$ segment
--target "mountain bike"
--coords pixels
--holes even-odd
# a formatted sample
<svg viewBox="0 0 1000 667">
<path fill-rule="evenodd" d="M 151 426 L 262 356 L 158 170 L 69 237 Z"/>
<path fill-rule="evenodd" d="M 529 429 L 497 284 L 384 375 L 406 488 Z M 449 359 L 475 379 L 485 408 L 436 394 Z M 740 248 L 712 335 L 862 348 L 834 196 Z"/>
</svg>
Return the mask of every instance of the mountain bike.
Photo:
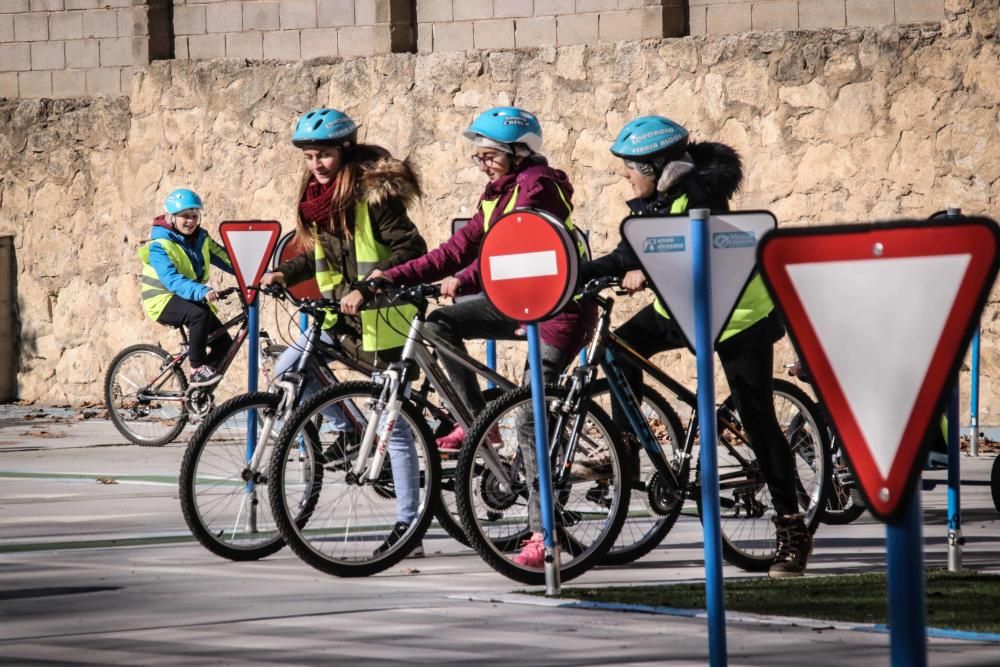
<svg viewBox="0 0 1000 667">
<path fill-rule="evenodd" d="M 583 288 L 581 298 L 594 298 L 600 309 L 596 333 L 586 352 L 586 360 L 565 377 L 549 401 L 556 423 L 596 411 L 591 406 L 610 403 L 611 397 L 620 402 L 633 432 L 629 450 L 631 508 L 622 528 L 602 561 L 607 564 L 626 563 L 641 557 L 657 546 L 675 523 L 687 498 L 695 498 L 698 514 L 702 516 L 699 472 L 690 482 L 692 455 L 697 439 L 697 395 L 639 355 L 609 329 L 614 300 L 600 295 L 601 290 L 618 285 L 616 279 L 597 279 Z M 723 554 L 729 562 L 749 571 L 764 571 L 773 563 L 776 538 L 770 494 L 731 398 L 718 406 L 718 456 Z M 828 444 L 813 402 L 794 385 L 776 379 L 774 393 L 779 420 L 795 456 L 799 502 L 805 510 L 807 523 L 813 531 L 825 496 L 829 466 Z M 632 363 L 692 410 L 687 429 L 668 400 L 647 385 L 640 405 L 617 368 L 619 363 Z M 474 542 L 489 543 L 488 521 L 472 516 L 466 528 Z M 484 417 L 467 439 L 481 449 L 484 432 L 492 426 Z M 489 505 L 469 509 L 488 519 Z M 575 444 L 572 434 L 562 448 L 572 452 Z M 604 371 L 605 380 L 596 379 L 598 367 Z M 460 456 L 460 475 L 466 472 Z M 481 541 L 472 532 L 479 531 Z"/>
<path fill-rule="evenodd" d="M 457 423 L 470 429 L 473 417 L 438 362 L 439 356 L 449 357 L 500 387 L 515 388 L 511 381 L 426 330 L 424 322 L 430 299 L 441 296 L 437 284 L 397 288 L 380 283 L 385 304 L 411 303 L 418 306 L 399 360 L 373 375 L 371 381 L 343 383 L 315 394 L 290 416 L 277 439 L 268 474 L 271 509 L 282 536 L 304 561 L 323 572 L 340 576 L 365 576 L 384 570 L 405 557 L 421 540 L 433 515 L 449 533 L 464 542 L 465 537 L 449 508 L 453 503 L 438 496 L 450 494 L 443 490 L 440 460 L 434 444 L 434 431 L 447 432 Z M 390 439 L 403 436 L 395 429 L 412 434 L 412 448 L 398 456 L 413 460 L 404 482 L 415 491 L 413 520 L 398 528 L 398 482 Z M 339 425 L 318 429 L 314 438 L 309 431 L 318 414 L 339 414 Z M 311 489 L 317 489 L 315 506 L 303 517 L 301 498 Z M 320 479 L 302 480 L 297 450 Z M 418 370 L 426 378 L 420 388 L 413 385 Z M 429 400 L 432 391 L 443 407 Z"/>
<path fill-rule="evenodd" d="M 239 395 L 221 404 L 204 419 L 190 440 L 182 461 L 179 479 L 179 496 L 185 521 L 198 541 L 210 551 L 220 556 L 236 561 L 255 560 L 274 554 L 284 546 L 266 498 L 267 470 L 272 444 L 291 413 L 302 403 L 306 378 L 316 378 L 324 388 L 338 383 L 338 373 L 351 372 L 366 377 L 376 369 L 345 354 L 338 343 L 328 344 L 322 340 L 322 325 L 326 314 L 339 308 L 337 300 L 318 299 L 300 302 L 298 310 L 312 318 L 297 365 L 271 383 L 270 390 Z M 320 477 L 309 467 L 314 461 L 294 449 L 288 454 L 300 468 L 298 472 L 300 481 L 313 480 L 318 486 Z M 316 501 L 316 489 L 304 484 L 302 497 L 298 499 L 300 514 L 307 515 Z M 323 415 L 319 413 L 304 431 L 304 437 L 316 441 L 323 426 Z M 284 287 L 273 285 L 259 290 L 278 299 L 290 299 Z M 346 370 L 334 372 L 331 363 Z"/>
<path fill-rule="evenodd" d="M 190 387 L 183 366 L 189 355 L 187 333 L 183 327 L 176 327 L 180 334 L 183 346 L 177 352 L 171 353 L 154 344 L 140 344 L 129 346 L 118 353 L 111 362 L 104 379 L 104 396 L 109 418 L 120 433 L 132 443 L 142 446 L 163 446 L 178 437 L 189 421 L 203 419 L 215 405 L 214 391 L 218 384 L 208 387 Z M 224 323 L 208 340 L 209 346 L 231 328 L 238 329 L 218 371 L 222 376 L 226 373 L 249 334 L 248 305 L 237 287 L 220 290 L 219 297 L 221 301 L 236 293 L 240 296 L 241 313 Z M 273 362 L 284 350 L 283 346 L 273 344 L 267 332 L 260 331 L 259 366 L 264 376 L 268 377 Z"/>
</svg>

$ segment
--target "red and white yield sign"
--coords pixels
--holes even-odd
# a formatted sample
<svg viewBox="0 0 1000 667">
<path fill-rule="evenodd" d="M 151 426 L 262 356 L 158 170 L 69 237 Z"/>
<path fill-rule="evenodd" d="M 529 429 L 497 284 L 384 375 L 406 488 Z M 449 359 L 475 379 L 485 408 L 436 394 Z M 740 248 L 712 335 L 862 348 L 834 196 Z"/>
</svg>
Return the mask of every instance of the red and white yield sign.
<svg viewBox="0 0 1000 667">
<path fill-rule="evenodd" d="M 247 303 L 251 303 L 256 294 L 249 287 L 258 284 L 267 267 L 281 231 L 280 223 L 273 221 L 223 221 L 220 226 L 220 233 L 234 269 L 239 286 Z"/>
<path fill-rule="evenodd" d="M 958 222 L 931 224 L 921 221 L 902 221 L 876 225 L 838 226 L 778 230 L 765 236 L 759 249 L 758 266 L 789 327 L 792 339 L 829 414 L 870 509 L 879 519 L 890 521 L 904 508 L 920 471 L 929 430 L 939 428 L 947 387 L 953 384 L 970 337 L 997 274 L 1000 231 L 994 221 L 984 218 L 966 218 Z"/>
<path fill-rule="evenodd" d="M 490 227 L 483 240 L 480 251 L 480 271 L 483 291 L 490 302 L 499 312 L 516 321 L 528 323 L 543 320 L 557 313 L 571 298 L 576 284 L 579 259 L 573 237 L 562 223 L 547 213 L 523 208 L 506 214 Z"/>
</svg>

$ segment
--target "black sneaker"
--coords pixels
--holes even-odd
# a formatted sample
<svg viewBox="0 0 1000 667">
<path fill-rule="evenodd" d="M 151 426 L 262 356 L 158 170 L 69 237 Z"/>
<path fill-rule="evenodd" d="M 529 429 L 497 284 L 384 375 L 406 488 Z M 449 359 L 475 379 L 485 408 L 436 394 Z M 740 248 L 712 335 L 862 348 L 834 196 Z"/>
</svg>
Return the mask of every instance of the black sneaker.
<svg viewBox="0 0 1000 667">
<path fill-rule="evenodd" d="M 343 465 L 351 461 L 356 455 L 359 448 L 359 443 L 352 442 L 354 434 L 353 432 L 339 432 L 333 443 L 323 451 L 322 456 L 324 465 Z"/>
<path fill-rule="evenodd" d="M 190 377 L 188 387 L 205 387 L 214 385 L 221 381 L 222 376 L 215 371 L 210 365 L 203 365 L 193 372 Z"/>
<path fill-rule="evenodd" d="M 381 545 L 373 551 L 373 556 L 380 556 L 391 549 L 406 533 L 411 525 L 404 522 L 396 522 L 392 530 Z"/>
<path fill-rule="evenodd" d="M 770 567 L 768 573 L 769 577 L 774 578 L 795 577 L 803 575 L 806 568 L 807 561 L 812 549 L 812 536 L 805 524 L 803 514 L 792 514 L 790 515 L 777 515 L 772 519 L 776 527 L 777 535 L 777 548 L 774 562 Z"/>
</svg>

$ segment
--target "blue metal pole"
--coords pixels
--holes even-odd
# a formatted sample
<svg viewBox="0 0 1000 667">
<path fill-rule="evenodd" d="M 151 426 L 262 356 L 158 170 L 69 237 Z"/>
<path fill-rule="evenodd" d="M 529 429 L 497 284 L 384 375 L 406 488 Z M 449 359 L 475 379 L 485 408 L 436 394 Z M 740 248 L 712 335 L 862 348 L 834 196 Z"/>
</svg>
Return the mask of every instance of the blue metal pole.
<svg viewBox="0 0 1000 667">
<path fill-rule="evenodd" d="M 559 551 L 555 539 L 555 527 L 553 505 L 552 480 L 549 460 L 546 413 L 539 328 L 537 324 L 530 324 L 526 326 L 527 334 L 531 390 L 534 421 L 534 432 L 536 447 L 539 499 L 544 537 L 546 594 L 551 596 L 558 595 L 560 591 L 559 570 Z"/>
<path fill-rule="evenodd" d="M 916 486 L 900 520 L 887 524 L 889 620 L 892 667 L 927 667 L 926 640 L 925 590 L 920 499 L 920 487 Z"/>
<path fill-rule="evenodd" d="M 972 339 L 971 368 L 970 409 L 970 456 L 979 456 L 979 432 L 978 427 L 979 405 L 980 354 L 980 347 L 981 329 L 977 326 Z"/>
<path fill-rule="evenodd" d="M 300 332 L 304 332 L 309 328 L 308 320 L 308 316 L 304 313 L 300 313 L 299 324 L 300 328 Z"/>
<path fill-rule="evenodd" d="M 708 615 L 710 664 L 714 667 L 727 665 L 720 515 L 719 486 L 717 463 L 717 423 L 714 381 L 714 349 L 711 324 L 711 282 L 709 228 L 709 210 L 695 209 L 690 212 L 694 281 L 695 328 L 695 347 L 697 362 L 697 399 L 700 434 L 701 490 L 704 538 L 706 589 L 706 606 Z"/>
<path fill-rule="evenodd" d="M 254 291 L 254 297 L 248 308 L 248 392 L 256 392 L 258 387 L 259 328 L 259 295 Z M 246 460 L 248 461 L 252 459 L 257 439 L 257 423 L 255 410 L 250 410 L 247 432 Z"/>
<path fill-rule="evenodd" d="M 947 413 L 947 441 L 948 463 L 947 477 L 948 481 L 947 504 L 948 546 L 948 570 L 954 573 L 962 569 L 962 547 L 963 541 L 961 527 L 960 480 L 960 448 L 958 419 L 959 415 L 959 389 L 957 383 L 952 390 Z"/>
<path fill-rule="evenodd" d="M 489 368 L 495 370 L 496 368 L 496 341 L 492 339 L 488 339 L 486 342 L 486 363 Z M 488 381 L 487 386 L 492 389 L 496 386 L 492 381 Z"/>
</svg>

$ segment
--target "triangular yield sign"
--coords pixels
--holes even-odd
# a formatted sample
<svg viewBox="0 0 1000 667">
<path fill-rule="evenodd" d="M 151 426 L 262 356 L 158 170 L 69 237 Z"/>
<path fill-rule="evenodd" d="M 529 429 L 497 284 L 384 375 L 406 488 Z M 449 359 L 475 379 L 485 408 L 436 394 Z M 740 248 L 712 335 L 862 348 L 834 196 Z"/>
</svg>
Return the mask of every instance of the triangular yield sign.
<svg viewBox="0 0 1000 667">
<path fill-rule="evenodd" d="M 225 221 L 220 224 L 220 234 L 233 265 L 238 283 L 246 303 L 252 303 L 255 294 L 251 287 L 258 284 L 267 267 L 281 231 L 280 223 L 273 221 Z"/>
<path fill-rule="evenodd" d="M 672 318 L 676 320 L 690 347 L 694 350 L 695 329 L 694 278 L 692 268 L 692 242 L 690 217 L 684 216 L 630 217 L 622 222 L 621 233 L 636 254 L 650 285 Z M 715 213 L 709 220 L 712 308 L 711 334 L 713 342 L 717 340 L 751 277 L 756 263 L 756 247 L 760 238 L 777 225 L 774 216 L 766 211 Z"/>
<path fill-rule="evenodd" d="M 784 316 L 796 347 L 830 416 L 871 511 L 882 520 L 891 520 L 905 505 L 919 470 L 928 428 L 937 428 L 946 386 L 953 381 L 972 332 L 997 273 L 1000 232 L 993 221 L 983 218 L 963 218 L 959 222 L 930 224 L 922 221 L 903 221 L 880 225 L 815 227 L 776 231 L 766 236 L 760 247 L 760 270 Z"/>
</svg>

